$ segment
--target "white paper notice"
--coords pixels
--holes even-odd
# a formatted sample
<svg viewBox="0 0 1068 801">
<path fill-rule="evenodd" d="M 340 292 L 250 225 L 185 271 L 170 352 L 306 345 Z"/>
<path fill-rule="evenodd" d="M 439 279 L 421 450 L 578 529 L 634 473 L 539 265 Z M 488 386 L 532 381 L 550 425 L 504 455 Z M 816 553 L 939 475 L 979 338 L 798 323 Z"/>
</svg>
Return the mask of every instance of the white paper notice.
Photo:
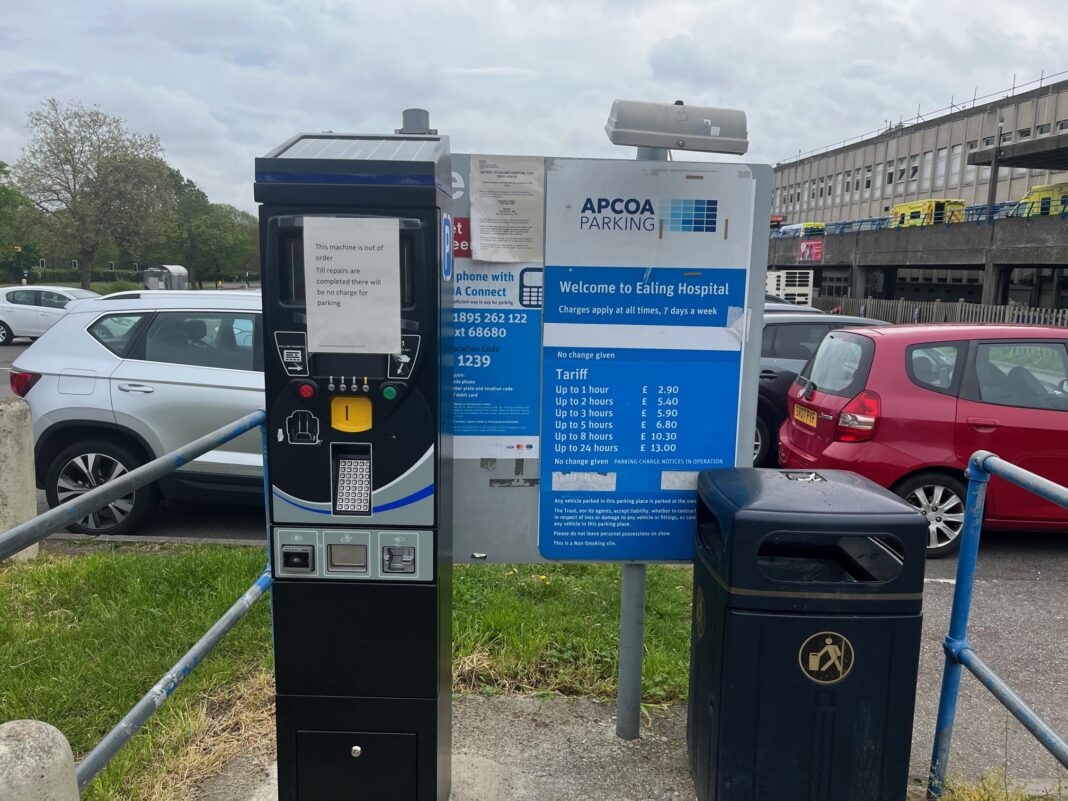
<svg viewBox="0 0 1068 801">
<path fill-rule="evenodd" d="M 399 220 L 392 218 L 323 218 L 304 217 L 304 250 L 308 351 L 323 353 L 401 353 Z"/>
<path fill-rule="evenodd" d="M 474 259 L 491 262 L 541 262 L 543 257 L 544 221 L 544 160 L 540 157 L 479 156 L 473 154 L 470 158 L 470 187 L 472 255 Z"/>
</svg>

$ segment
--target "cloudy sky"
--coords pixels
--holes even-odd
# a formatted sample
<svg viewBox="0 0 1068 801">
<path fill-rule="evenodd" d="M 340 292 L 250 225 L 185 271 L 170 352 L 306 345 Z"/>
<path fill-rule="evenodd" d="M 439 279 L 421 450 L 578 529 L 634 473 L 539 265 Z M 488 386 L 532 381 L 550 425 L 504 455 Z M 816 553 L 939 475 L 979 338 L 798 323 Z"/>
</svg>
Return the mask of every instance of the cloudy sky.
<svg viewBox="0 0 1068 801">
<path fill-rule="evenodd" d="M 399 125 L 400 109 L 416 105 L 430 109 L 434 126 L 451 136 L 454 151 L 573 156 L 631 157 L 609 143 L 602 129 L 614 98 L 738 107 L 748 112 L 750 160 L 771 162 L 883 126 L 883 122 L 959 102 L 1019 83 L 1068 69 L 1063 43 L 1068 26 L 1068 4 L 1060 0 L 938 0 L 854 0 L 822 3 L 791 0 L 710 0 L 687 2 L 636 0 L 537 0 L 529 2 L 382 0 L 102 0 L 92 3 L 57 0 L 6 1 L 0 33 L 0 160 L 14 162 L 27 139 L 25 114 L 48 96 L 95 105 L 124 119 L 130 128 L 160 136 L 169 162 L 207 191 L 212 199 L 252 210 L 253 159 L 300 131 L 390 132 Z"/>
</svg>

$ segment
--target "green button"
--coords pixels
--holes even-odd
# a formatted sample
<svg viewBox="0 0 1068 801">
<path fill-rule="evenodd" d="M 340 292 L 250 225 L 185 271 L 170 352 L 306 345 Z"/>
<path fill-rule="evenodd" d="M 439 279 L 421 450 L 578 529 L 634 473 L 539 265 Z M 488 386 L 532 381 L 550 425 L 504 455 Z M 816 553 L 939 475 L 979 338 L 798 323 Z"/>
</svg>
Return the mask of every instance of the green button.
<svg viewBox="0 0 1068 801">
<path fill-rule="evenodd" d="M 390 386 L 385 386 L 382 391 L 383 397 L 387 400 L 392 400 L 396 398 L 397 394 L 397 388 Z"/>
</svg>

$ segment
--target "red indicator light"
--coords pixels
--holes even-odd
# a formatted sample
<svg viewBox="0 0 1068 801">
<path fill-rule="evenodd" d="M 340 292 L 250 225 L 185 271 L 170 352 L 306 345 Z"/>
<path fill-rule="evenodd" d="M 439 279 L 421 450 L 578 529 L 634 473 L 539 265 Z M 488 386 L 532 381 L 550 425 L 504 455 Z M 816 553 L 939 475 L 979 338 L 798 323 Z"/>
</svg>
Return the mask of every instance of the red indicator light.
<svg viewBox="0 0 1068 801">
<path fill-rule="evenodd" d="M 315 394 L 315 389 L 313 385 L 309 384 L 301 384 L 298 390 L 300 397 L 304 399 L 309 399 Z"/>
</svg>

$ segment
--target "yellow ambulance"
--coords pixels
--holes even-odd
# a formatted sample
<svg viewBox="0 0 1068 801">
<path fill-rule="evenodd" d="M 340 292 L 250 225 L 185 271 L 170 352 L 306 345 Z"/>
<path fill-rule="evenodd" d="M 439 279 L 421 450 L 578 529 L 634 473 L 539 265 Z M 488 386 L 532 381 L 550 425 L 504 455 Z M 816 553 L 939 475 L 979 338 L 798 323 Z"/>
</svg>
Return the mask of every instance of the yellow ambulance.
<svg viewBox="0 0 1068 801">
<path fill-rule="evenodd" d="M 922 226 L 962 222 L 965 218 L 965 201 L 958 199 L 927 199 L 898 204 L 892 207 L 889 227 L 894 228 Z"/>
<path fill-rule="evenodd" d="M 1068 212 L 1068 183 L 1060 183 L 1056 184 L 1033 186 L 1011 213 L 1011 216 L 1022 217 L 1058 215 Z"/>
</svg>

